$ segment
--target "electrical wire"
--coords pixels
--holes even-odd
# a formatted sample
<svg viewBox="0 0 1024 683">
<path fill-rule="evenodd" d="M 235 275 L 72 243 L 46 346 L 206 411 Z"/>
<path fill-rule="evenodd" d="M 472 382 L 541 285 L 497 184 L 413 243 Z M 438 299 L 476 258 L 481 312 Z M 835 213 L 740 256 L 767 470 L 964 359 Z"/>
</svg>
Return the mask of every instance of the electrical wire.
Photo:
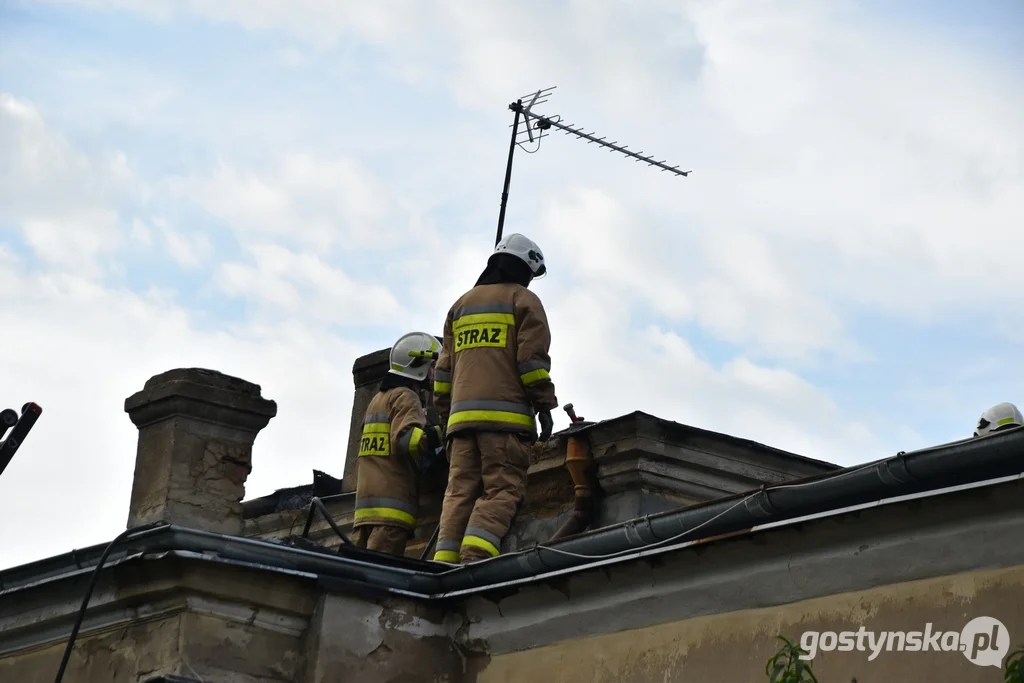
<svg viewBox="0 0 1024 683">
<path fill-rule="evenodd" d="M 520 149 L 525 153 L 533 154 L 539 151 L 542 138 L 547 136 L 542 130 L 536 139 L 536 148 L 531 151 L 525 148 L 526 141 L 516 143 L 519 149 Z M 560 115 L 556 115 L 552 117 L 545 117 L 549 120 L 558 123 L 562 120 Z M 529 125 L 528 120 L 526 125 Z"/>
<path fill-rule="evenodd" d="M 87 610 L 88 604 L 95 587 L 100 571 L 110 552 L 117 543 L 138 532 L 148 530 L 160 526 L 164 526 L 166 522 L 157 522 L 126 529 L 109 543 L 100 557 L 96 566 L 93 570 L 89 585 L 85 594 L 77 617 L 70 634 L 61 663 L 53 683 L 61 683 L 70 658 L 73 647 Z"/>
<path fill-rule="evenodd" d="M 632 548 L 618 552 L 599 555 L 586 555 L 563 550 L 549 546 L 537 545 L 536 549 L 581 559 L 608 559 L 623 555 L 633 554 L 639 550 L 646 550 L 675 542 L 720 518 L 759 494 L 763 490 L 758 490 L 743 497 L 727 509 L 705 521 L 687 530 L 666 539 L 646 545 L 641 548 Z M 850 475 L 876 465 L 879 461 L 875 461 L 836 475 L 836 478 Z M 774 490 L 789 488 L 798 488 L 810 485 L 816 482 L 805 482 L 792 484 L 783 484 L 770 488 Z M 765 488 L 763 492 L 767 495 L 769 489 Z"/>
</svg>

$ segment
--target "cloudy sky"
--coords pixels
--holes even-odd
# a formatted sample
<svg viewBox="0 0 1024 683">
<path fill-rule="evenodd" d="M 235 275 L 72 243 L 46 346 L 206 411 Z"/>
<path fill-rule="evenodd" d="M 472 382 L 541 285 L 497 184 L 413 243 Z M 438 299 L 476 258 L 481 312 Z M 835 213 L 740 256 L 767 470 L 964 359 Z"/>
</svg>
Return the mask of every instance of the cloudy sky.
<svg viewBox="0 0 1024 683">
<path fill-rule="evenodd" d="M 0 408 L 36 400 L 45 414 L 0 480 L 0 568 L 108 540 L 125 527 L 137 436 L 122 403 L 154 374 L 176 367 L 208 367 L 258 383 L 280 412 L 256 440 L 248 497 L 311 481 L 313 467 L 341 476 L 349 421 L 353 360 L 416 328 L 439 334 L 447 307 L 474 282 L 493 244 L 515 97 L 557 84 L 546 112 L 693 170 L 686 179 L 658 171 L 558 133 L 532 154 L 517 150 L 505 231 L 528 234 L 544 249 L 551 274 L 534 286 L 549 312 L 556 394 L 590 420 L 638 410 L 846 465 L 969 436 L 981 410 L 1003 400 L 1023 403 L 1024 267 L 1024 6 L 1017 0 L 834 0 L 529 0 L 521 2 L 268 0 L 1 0 L 0 13 Z"/>
</svg>

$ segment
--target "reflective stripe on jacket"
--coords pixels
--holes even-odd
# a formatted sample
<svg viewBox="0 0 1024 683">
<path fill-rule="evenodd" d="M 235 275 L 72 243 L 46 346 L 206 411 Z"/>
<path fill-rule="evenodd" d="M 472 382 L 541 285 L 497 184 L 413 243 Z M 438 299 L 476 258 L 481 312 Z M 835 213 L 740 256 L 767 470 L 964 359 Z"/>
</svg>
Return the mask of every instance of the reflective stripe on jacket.
<svg viewBox="0 0 1024 683">
<path fill-rule="evenodd" d="M 418 504 L 418 460 L 428 450 L 428 440 L 425 435 L 426 416 L 417 393 L 407 387 L 397 387 L 375 394 L 371 400 L 364 418 L 359 448 L 354 526 L 371 525 L 399 526 L 414 530 L 417 524 Z"/>
<path fill-rule="evenodd" d="M 550 373 L 550 333 L 545 311 L 538 297 L 527 288 L 515 283 L 503 283 L 477 286 L 462 296 L 450 309 L 445 322 L 442 348 L 434 370 L 434 405 L 449 434 L 469 429 L 519 432 L 537 436 L 535 417 L 536 411 L 557 409 L 558 403 Z"/>
</svg>

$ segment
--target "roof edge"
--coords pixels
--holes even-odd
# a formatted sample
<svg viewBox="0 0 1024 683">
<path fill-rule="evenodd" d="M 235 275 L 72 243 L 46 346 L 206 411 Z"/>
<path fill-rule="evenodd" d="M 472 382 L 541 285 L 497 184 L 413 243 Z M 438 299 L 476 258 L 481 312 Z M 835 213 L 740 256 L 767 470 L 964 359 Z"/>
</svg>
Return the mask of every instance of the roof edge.
<svg viewBox="0 0 1024 683">
<path fill-rule="evenodd" d="M 112 560 L 137 551 L 173 550 L 214 551 L 225 557 L 272 567 L 321 573 L 326 577 L 343 578 L 377 586 L 395 594 L 428 599 L 443 598 L 454 593 L 481 592 L 498 585 L 538 579 L 546 574 L 579 571 L 611 557 L 626 562 L 639 550 L 660 546 L 665 550 L 698 540 L 749 530 L 764 525 L 923 492 L 944 495 L 960 485 L 988 481 L 1024 472 L 1024 428 L 907 453 L 826 474 L 801 482 L 764 485 L 758 490 L 624 522 L 544 545 L 453 568 L 410 558 L 398 558 L 343 545 L 336 555 L 300 549 L 267 540 L 224 535 L 165 524 L 137 532 L 118 544 Z M 96 565 L 105 544 L 0 571 L 0 593 L 58 580 L 62 574 Z"/>
</svg>

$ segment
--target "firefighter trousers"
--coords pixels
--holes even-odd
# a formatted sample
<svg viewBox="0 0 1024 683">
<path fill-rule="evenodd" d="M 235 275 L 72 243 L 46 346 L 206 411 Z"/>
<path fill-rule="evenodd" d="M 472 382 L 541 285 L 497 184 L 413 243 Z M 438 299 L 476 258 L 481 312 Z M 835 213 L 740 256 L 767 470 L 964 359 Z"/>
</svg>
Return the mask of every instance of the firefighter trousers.
<svg viewBox="0 0 1024 683">
<path fill-rule="evenodd" d="M 354 542 L 357 547 L 389 554 L 404 556 L 407 543 L 412 534 L 410 530 L 398 526 L 378 525 L 367 525 L 357 527 Z"/>
<path fill-rule="evenodd" d="M 434 560 L 451 563 L 470 562 L 499 555 L 501 542 L 508 531 L 519 506 L 525 497 L 528 467 L 530 463 L 531 443 L 524 441 L 525 436 L 502 432 L 483 432 L 456 433 L 449 437 L 448 450 L 450 461 L 448 485 L 443 502 L 439 533 Z"/>
</svg>

